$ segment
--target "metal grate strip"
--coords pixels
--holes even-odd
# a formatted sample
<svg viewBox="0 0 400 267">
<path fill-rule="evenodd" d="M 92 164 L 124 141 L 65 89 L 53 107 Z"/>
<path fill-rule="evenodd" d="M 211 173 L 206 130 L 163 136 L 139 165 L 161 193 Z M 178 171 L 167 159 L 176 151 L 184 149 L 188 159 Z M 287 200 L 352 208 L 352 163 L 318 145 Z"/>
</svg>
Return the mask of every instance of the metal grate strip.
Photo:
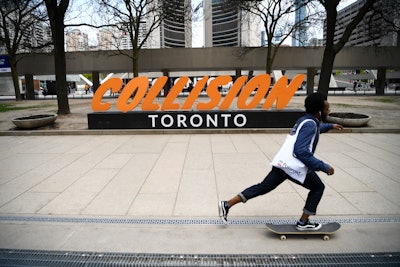
<svg viewBox="0 0 400 267">
<path fill-rule="evenodd" d="M 400 266 L 400 252 L 388 253 L 360 253 L 338 254 L 256 254 L 252 255 L 234 254 L 225 255 L 219 254 L 215 255 L 209 254 L 146 254 L 124 253 L 109 253 L 87 252 L 53 251 L 17 250 L 4 249 L 0 249 L 0 266 L 244 266 L 318 266 Z"/>
<path fill-rule="evenodd" d="M 57 217 L 49 216 L 45 217 L 41 216 L 0 216 L 0 221 L 23 222 L 44 222 L 67 223 L 85 223 L 108 224 L 136 224 L 159 225 L 221 225 L 222 223 L 219 218 L 202 219 L 177 219 L 155 218 L 119 218 L 97 217 Z M 354 224 L 377 223 L 400 223 L 400 217 L 353 217 L 329 217 L 331 218 L 318 217 L 318 222 L 325 223 L 336 221 L 342 224 Z M 297 222 L 295 218 L 271 218 L 267 219 L 247 218 L 233 218 L 229 220 L 229 224 L 234 225 L 262 225 L 267 223 L 278 224 L 289 224 Z"/>
</svg>

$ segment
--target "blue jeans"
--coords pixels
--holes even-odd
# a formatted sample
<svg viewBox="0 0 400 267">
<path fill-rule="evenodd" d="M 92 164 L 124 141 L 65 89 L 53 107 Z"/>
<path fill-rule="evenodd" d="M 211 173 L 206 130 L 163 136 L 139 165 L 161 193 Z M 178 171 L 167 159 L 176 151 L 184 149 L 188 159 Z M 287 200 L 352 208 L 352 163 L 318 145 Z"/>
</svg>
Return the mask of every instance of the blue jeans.
<svg viewBox="0 0 400 267">
<path fill-rule="evenodd" d="M 325 187 L 323 183 L 319 177 L 316 172 L 312 171 L 308 173 L 303 184 L 293 179 L 282 170 L 273 166 L 272 169 L 262 182 L 254 185 L 242 191 L 239 195 L 244 203 L 248 200 L 258 196 L 263 195 L 275 189 L 279 185 L 287 179 L 306 188 L 310 190 L 303 210 L 304 213 L 310 215 L 315 215 L 316 213 L 317 207 L 322 197 Z"/>
</svg>

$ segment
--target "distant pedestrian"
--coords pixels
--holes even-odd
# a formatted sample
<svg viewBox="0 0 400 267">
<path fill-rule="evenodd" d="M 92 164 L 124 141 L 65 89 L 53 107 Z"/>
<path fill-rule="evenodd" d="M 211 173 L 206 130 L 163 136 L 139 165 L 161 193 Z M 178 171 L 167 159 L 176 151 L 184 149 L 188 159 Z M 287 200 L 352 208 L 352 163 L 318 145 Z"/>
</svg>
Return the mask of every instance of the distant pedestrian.
<svg viewBox="0 0 400 267">
<path fill-rule="evenodd" d="M 306 115 L 299 118 L 287 138 L 284 144 L 272 163 L 272 169 L 262 182 L 249 187 L 229 200 L 219 202 L 219 214 L 224 223 L 227 223 L 227 216 L 230 209 L 235 205 L 241 202 L 244 203 L 253 198 L 270 192 L 287 179 L 309 190 L 310 190 L 301 216 L 295 227 L 300 231 L 309 230 L 319 230 L 322 224 L 316 223 L 311 223 L 308 216 L 316 214 L 317 207 L 322 197 L 325 186 L 315 171 L 322 171 L 330 175 L 334 175 L 334 168 L 313 156 L 319 139 L 319 134 L 333 129 L 342 130 L 343 126 L 338 124 L 322 123 L 326 118 L 329 113 L 329 105 L 325 96 L 319 93 L 313 93 L 306 98 L 305 103 Z M 299 169 L 294 165 L 299 163 Z M 282 158 L 277 156 L 282 154 Z"/>
<path fill-rule="evenodd" d="M 85 84 L 84 91 L 85 89 L 85 94 L 87 94 L 89 90 L 89 85 L 87 84 Z"/>
<path fill-rule="evenodd" d="M 356 79 L 353 83 L 353 91 L 356 92 L 356 88 L 358 83 L 357 83 Z"/>
</svg>

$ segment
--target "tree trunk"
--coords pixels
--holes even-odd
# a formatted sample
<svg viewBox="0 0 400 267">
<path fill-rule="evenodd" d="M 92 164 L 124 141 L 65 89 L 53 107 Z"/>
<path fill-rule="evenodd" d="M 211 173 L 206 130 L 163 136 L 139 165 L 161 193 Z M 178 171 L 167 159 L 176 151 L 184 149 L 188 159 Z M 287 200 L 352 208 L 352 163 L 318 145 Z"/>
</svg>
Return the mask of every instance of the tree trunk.
<svg viewBox="0 0 400 267">
<path fill-rule="evenodd" d="M 267 49 L 266 66 L 266 74 L 269 74 L 269 76 L 272 72 L 273 59 L 273 55 L 274 51 L 273 52 L 274 47 L 273 40 L 273 35 L 271 34 L 270 33 L 267 37 Z M 266 23 L 265 25 L 264 25 L 267 30 L 268 25 Z"/>
<path fill-rule="evenodd" d="M 325 93 L 323 94 L 328 95 L 330 80 L 333 69 L 333 66 L 336 54 L 333 49 L 329 49 L 325 48 L 323 59 L 321 66 L 320 79 L 319 78 L 318 92 Z"/>
<path fill-rule="evenodd" d="M 133 56 L 132 62 L 133 64 L 133 73 L 134 77 L 138 77 L 139 75 L 139 49 L 137 48 L 133 48 L 133 52 L 132 50 Z"/>
<path fill-rule="evenodd" d="M 271 74 L 272 72 L 272 66 L 273 62 L 272 57 L 272 51 L 273 47 L 269 46 L 268 46 L 267 50 L 266 65 L 266 74 Z"/>
<path fill-rule="evenodd" d="M 10 59 L 11 73 L 14 87 L 16 99 L 16 101 L 21 101 L 22 99 L 19 83 L 19 78 L 17 70 L 16 55 L 10 55 L 9 58 Z"/>
<path fill-rule="evenodd" d="M 323 56 L 321 67 L 320 77 L 318 87 L 318 92 L 325 93 L 323 94 L 328 95 L 330 80 L 333 68 L 334 61 L 337 53 L 334 46 L 334 37 L 336 20 L 337 16 L 337 12 L 336 8 L 338 4 L 336 1 L 326 1 L 325 5 L 326 13 L 327 13 L 326 18 L 326 43 Z"/>
<path fill-rule="evenodd" d="M 58 107 L 58 114 L 69 114 L 70 112 L 68 100 L 67 84 L 66 77 L 66 64 L 64 42 L 64 30 L 65 26 L 64 23 L 65 13 L 67 9 L 69 4 L 69 0 L 60 0 L 56 1 L 52 0 L 45 0 L 46 7 L 50 22 L 51 29 L 52 33 L 52 39 L 54 46 L 54 58 L 55 64 L 56 88 Z"/>
<path fill-rule="evenodd" d="M 58 114 L 69 114 L 70 112 L 68 100 L 67 84 L 66 77 L 66 63 L 64 43 L 64 23 L 63 18 L 55 18 L 55 30 L 53 39 L 55 44 L 54 45 L 55 74 L 56 78 L 56 87 L 58 106 Z"/>
</svg>

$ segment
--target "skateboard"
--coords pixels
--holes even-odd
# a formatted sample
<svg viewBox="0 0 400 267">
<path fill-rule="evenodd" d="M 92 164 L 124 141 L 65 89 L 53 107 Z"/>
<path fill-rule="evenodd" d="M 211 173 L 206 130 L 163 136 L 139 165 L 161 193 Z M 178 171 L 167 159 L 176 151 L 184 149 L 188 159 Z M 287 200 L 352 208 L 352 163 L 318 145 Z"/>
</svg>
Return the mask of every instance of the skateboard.
<svg viewBox="0 0 400 267">
<path fill-rule="evenodd" d="M 306 231 L 300 231 L 296 229 L 296 225 L 290 224 L 283 224 L 279 225 L 271 224 L 266 224 L 267 228 L 272 232 L 279 235 L 281 240 L 286 240 L 286 236 L 289 235 L 323 235 L 323 240 L 327 241 L 328 240 L 330 239 L 329 235 L 333 234 L 340 229 L 341 225 L 340 224 L 336 222 L 332 222 L 332 223 L 323 224 L 320 230 L 314 231 L 310 230 Z"/>
</svg>

